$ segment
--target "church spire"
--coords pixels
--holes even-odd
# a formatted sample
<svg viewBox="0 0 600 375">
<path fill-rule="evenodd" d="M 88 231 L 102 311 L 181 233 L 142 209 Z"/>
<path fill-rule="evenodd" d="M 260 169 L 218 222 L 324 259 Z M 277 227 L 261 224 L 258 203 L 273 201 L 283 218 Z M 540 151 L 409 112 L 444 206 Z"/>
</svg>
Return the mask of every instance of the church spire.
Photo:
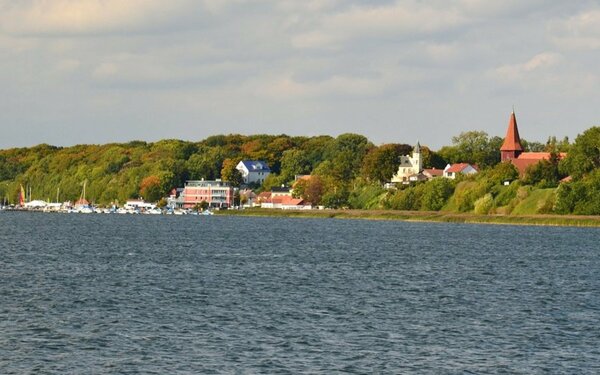
<svg viewBox="0 0 600 375">
<path fill-rule="evenodd" d="M 503 161 L 517 158 L 523 151 L 519 134 L 517 124 L 516 116 L 513 107 L 513 111 L 510 116 L 507 132 L 503 143 L 500 149 L 501 153 L 501 160 Z"/>
</svg>

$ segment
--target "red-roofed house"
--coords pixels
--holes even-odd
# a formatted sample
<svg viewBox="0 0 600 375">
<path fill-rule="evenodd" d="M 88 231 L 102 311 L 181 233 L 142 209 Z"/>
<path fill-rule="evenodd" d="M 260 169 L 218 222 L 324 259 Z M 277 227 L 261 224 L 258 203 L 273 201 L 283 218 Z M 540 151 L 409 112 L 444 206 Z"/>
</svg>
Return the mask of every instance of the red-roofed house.
<svg viewBox="0 0 600 375">
<path fill-rule="evenodd" d="M 513 110 L 510 116 L 506 136 L 500 149 L 501 155 L 501 161 L 505 162 L 509 162 L 513 164 L 519 172 L 520 175 L 523 175 L 528 167 L 538 163 L 542 160 L 549 160 L 552 154 L 548 152 L 524 152 L 524 148 L 522 147 L 517 125 L 516 115 Z M 566 157 L 566 153 L 560 153 L 558 158 L 562 158 Z"/>
<path fill-rule="evenodd" d="M 279 196 L 273 197 L 267 201 L 261 203 L 261 208 L 270 208 L 287 210 L 294 209 L 310 209 L 313 207 L 309 204 L 304 204 L 303 199 L 299 198 L 294 198 L 290 196 L 282 195 L 284 196 Z"/>
<path fill-rule="evenodd" d="M 424 169 L 422 173 L 430 180 L 434 178 L 443 176 L 443 172 L 445 172 L 441 169 L 432 168 L 430 169 Z"/>
<path fill-rule="evenodd" d="M 455 179 L 458 174 L 473 174 L 478 173 L 478 167 L 467 163 L 457 163 L 452 165 L 448 164 L 443 172 L 443 176 L 451 179 Z"/>
</svg>

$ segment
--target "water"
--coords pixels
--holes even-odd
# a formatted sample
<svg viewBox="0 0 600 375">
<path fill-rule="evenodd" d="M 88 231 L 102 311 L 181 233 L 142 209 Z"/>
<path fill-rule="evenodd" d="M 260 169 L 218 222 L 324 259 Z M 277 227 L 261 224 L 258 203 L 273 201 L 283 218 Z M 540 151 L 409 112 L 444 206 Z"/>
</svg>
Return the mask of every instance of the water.
<svg viewBox="0 0 600 375">
<path fill-rule="evenodd" d="M 600 229 L 501 226 L 310 219 L 112 215 L 73 215 L 2 212 L 0 216 L 0 374 L 54 373 L 125 374 L 311 373 L 526 374 L 595 374 L 600 372 Z"/>
</svg>

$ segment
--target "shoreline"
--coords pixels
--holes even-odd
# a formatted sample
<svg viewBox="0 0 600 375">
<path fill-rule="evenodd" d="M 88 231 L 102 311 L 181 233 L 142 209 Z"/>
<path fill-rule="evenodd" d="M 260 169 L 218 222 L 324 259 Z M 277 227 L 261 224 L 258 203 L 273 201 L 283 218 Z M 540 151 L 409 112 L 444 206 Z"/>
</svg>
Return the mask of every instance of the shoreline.
<svg viewBox="0 0 600 375">
<path fill-rule="evenodd" d="M 264 217 L 307 218 L 336 219 L 381 220 L 391 220 L 411 222 L 427 222 L 450 223 L 509 225 L 552 226 L 585 227 L 600 227 L 600 216 L 552 215 L 547 214 L 533 215 L 481 215 L 470 213 L 459 213 L 428 211 L 405 211 L 383 210 L 314 210 L 298 211 L 274 209 L 266 209 L 255 208 L 251 209 L 214 211 L 216 215 L 231 216 Z"/>
</svg>

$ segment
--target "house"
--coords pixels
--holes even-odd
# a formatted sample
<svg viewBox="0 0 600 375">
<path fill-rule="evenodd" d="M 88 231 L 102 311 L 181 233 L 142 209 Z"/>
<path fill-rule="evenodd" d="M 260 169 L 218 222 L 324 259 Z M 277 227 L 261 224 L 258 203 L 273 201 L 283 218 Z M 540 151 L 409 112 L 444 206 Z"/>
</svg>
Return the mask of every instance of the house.
<svg viewBox="0 0 600 375">
<path fill-rule="evenodd" d="M 430 180 L 437 177 L 442 177 L 444 171 L 440 169 L 432 168 L 430 169 L 423 169 L 422 174 L 427 177 L 428 180 Z"/>
<path fill-rule="evenodd" d="M 394 183 L 399 183 L 408 184 L 410 181 L 410 176 L 417 175 L 422 171 L 422 164 L 421 147 L 418 141 L 413 151 L 412 156 L 408 156 L 408 155 L 400 157 L 400 163 L 396 174 L 392 177 L 391 182 Z"/>
<path fill-rule="evenodd" d="M 272 187 L 271 192 L 271 196 L 272 198 L 280 196 L 292 196 L 292 190 L 290 187 L 282 186 L 280 187 Z"/>
<path fill-rule="evenodd" d="M 210 207 L 227 208 L 233 205 L 234 190 L 229 183 L 218 180 L 195 180 L 187 181 L 183 189 L 178 198 L 176 198 L 176 207 L 191 208 L 204 201 L 208 203 Z"/>
<path fill-rule="evenodd" d="M 240 198 L 241 202 L 246 202 L 242 205 L 245 207 L 253 207 L 255 203 L 258 196 L 250 189 L 244 189 L 239 191 Z"/>
<path fill-rule="evenodd" d="M 300 198 L 292 198 L 294 197 L 283 195 L 285 196 L 280 196 L 272 197 L 266 201 L 261 204 L 261 208 L 267 208 L 289 210 L 297 210 L 312 209 L 312 206 L 309 204 L 305 204 L 304 200 Z"/>
<path fill-rule="evenodd" d="M 534 165 L 543 160 L 549 160 L 552 154 L 548 152 L 524 152 L 524 148 L 522 147 L 517 124 L 516 116 L 513 109 L 513 111 L 510 116 L 506 136 L 500 149 L 502 162 L 508 162 L 514 165 L 519 172 L 520 175 L 523 175 L 529 166 Z M 560 159 L 566 157 L 566 153 L 559 153 L 558 155 Z"/>
<path fill-rule="evenodd" d="M 451 179 L 455 179 L 459 173 L 467 175 L 472 174 L 478 173 L 478 169 L 476 166 L 466 163 L 457 163 L 452 165 L 448 164 L 443 171 L 443 176 Z"/>
<path fill-rule="evenodd" d="M 422 173 L 415 174 L 408 176 L 408 181 L 411 183 L 425 181 L 429 180 L 428 179 L 428 178 L 425 174 L 421 172 Z"/>
<path fill-rule="evenodd" d="M 253 183 L 262 184 L 270 173 L 270 169 L 267 163 L 263 161 L 245 160 L 241 160 L 236 167 L 242 175 L 244 183 L 247 184 Z"/>
</svg>

